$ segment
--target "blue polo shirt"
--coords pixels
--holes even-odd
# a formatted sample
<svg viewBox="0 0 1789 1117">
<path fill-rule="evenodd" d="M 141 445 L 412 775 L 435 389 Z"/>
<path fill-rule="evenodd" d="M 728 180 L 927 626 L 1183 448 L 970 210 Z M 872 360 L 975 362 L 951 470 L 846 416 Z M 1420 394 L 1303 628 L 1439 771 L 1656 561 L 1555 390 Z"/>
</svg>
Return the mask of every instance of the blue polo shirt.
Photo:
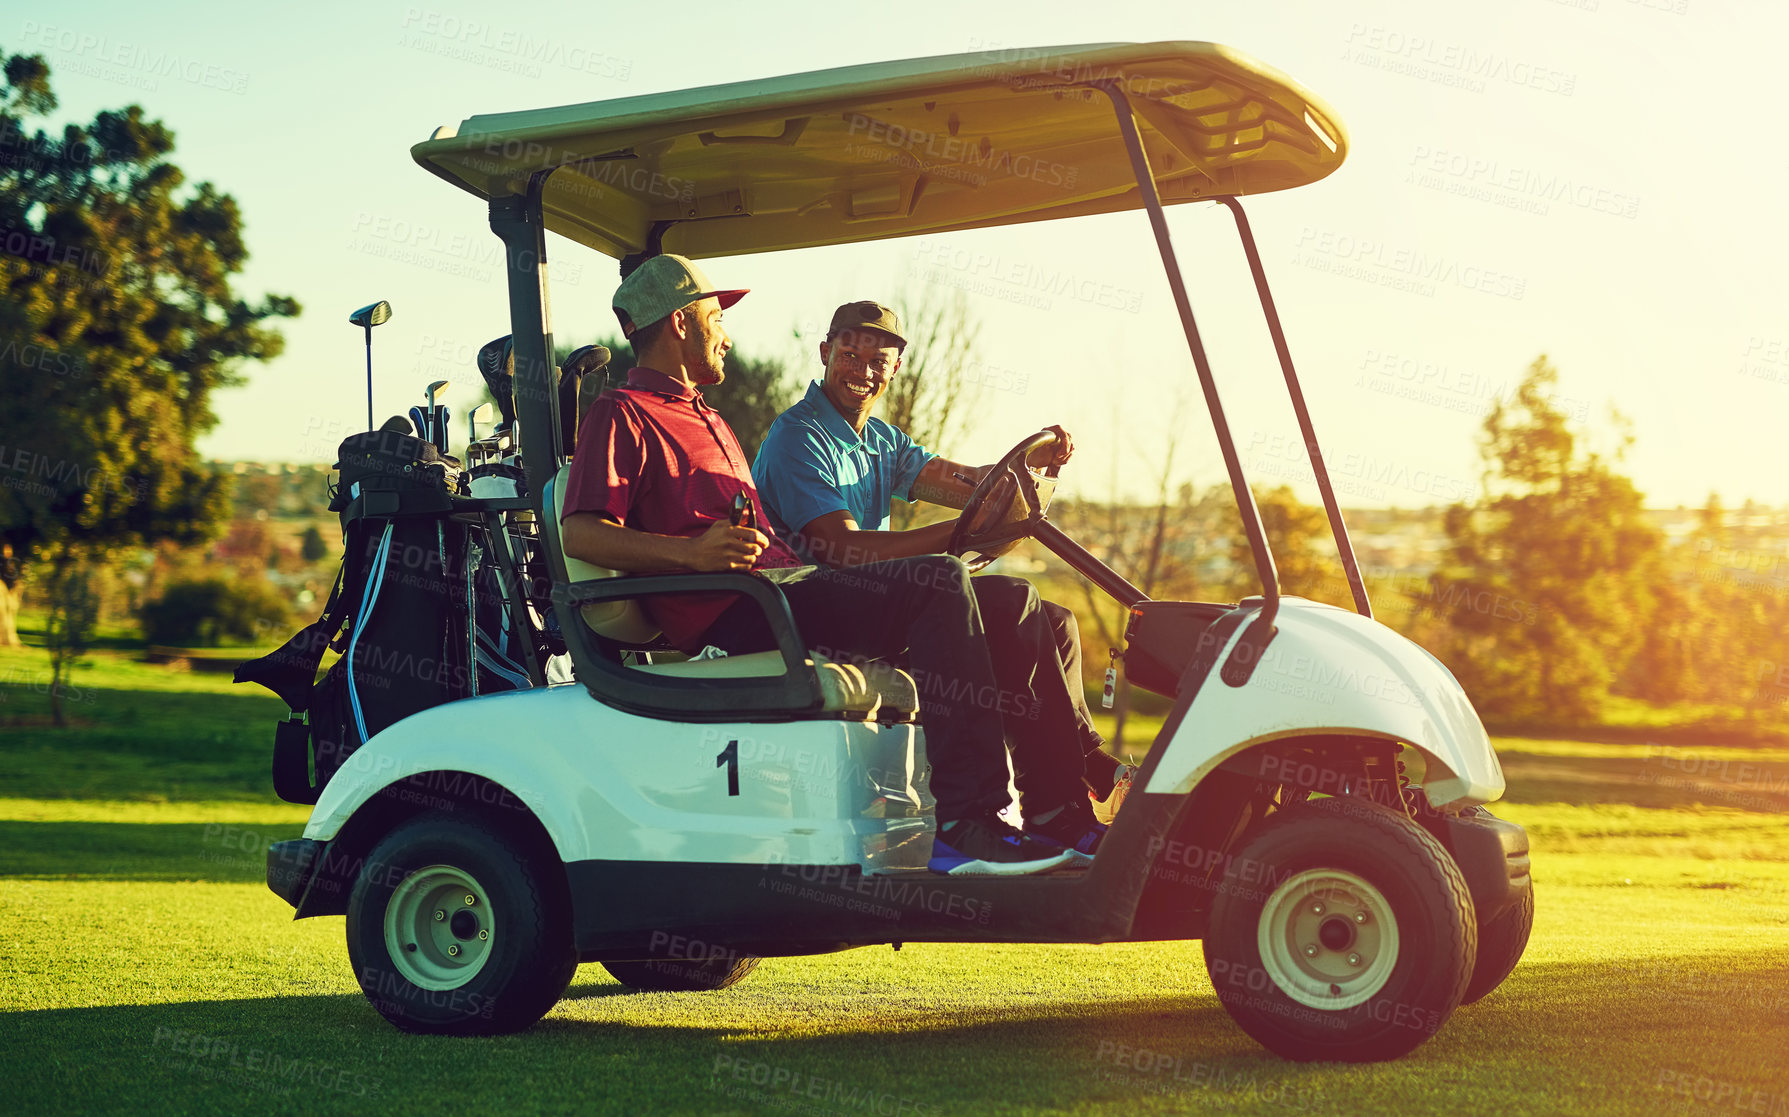
<svg viewBox="0 0 1789 1117">
<path fill-rule="evenodd" d="M 760 447 L 752 467 L 753 479 L 774 531 L 812 563 L 813 559 L 796 533 L 821 515 L 846 510 L 863 530 L 881 528 L 893 497 L 912 502 L 911 485 L 928 461 L 936 457 L 903 432 L 878 418 L 869 417 L 860 436 L 823 393 L 820 383 L 812 381 L 804 398 L 775 419 Z"/>
</svg>

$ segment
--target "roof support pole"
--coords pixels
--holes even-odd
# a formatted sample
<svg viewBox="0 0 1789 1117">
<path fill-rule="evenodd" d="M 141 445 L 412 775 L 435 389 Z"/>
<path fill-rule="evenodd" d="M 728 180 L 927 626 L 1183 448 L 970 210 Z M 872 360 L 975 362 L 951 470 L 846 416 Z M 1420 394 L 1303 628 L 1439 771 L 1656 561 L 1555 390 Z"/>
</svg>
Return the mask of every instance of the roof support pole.
<svg viewBox="0 0 1789 1117">
<path fill-rule="evenodd" d="M 514 385 L 521 451 L 529 497 L 537 506 L 548 481 L 556 472 L 566 452 L 559 444 L 558 394 L 554 385 L 553 344 L 550 323 L 541 199 L 541 190 L 550 171 L 537 172 L 531 179 L 527 193 L 490 199 L 490 226 L 504 244 L 515 367 Z"/>
<path fill-rule="evenodd" d="M 1262 588 L 1263 603 L 1258 619 L 1250 625 L 1223 669 L 1224 682 L 1235 687 L 1245 682 L 1273 634 L 1280 598 L 1277 571 L 1255 499 L 1248 485 L 1193 313 L 1184 279 L 1173 248 L 1161 201 L 1129 100 L 1115 81 L 1094 82 L 1112 101 L 1118 124 L 1149 219 L 1213 425 Z"/>
<path fill-rule="evenodd" d="M 1319 446 L 1276 308 L 1271 295 L 1255 240 L 1239 199 L 1232 195 L 1217 199 L 1230 209 L 1234 217 L 1314 473 L 1321 494 L 1337 548 L 1346 573 L 1357 611 L 1370 619 L 1372 612 L 1366 588 L 1343 516 L 1336 499 L 1326 465 Z"/>
</svg>

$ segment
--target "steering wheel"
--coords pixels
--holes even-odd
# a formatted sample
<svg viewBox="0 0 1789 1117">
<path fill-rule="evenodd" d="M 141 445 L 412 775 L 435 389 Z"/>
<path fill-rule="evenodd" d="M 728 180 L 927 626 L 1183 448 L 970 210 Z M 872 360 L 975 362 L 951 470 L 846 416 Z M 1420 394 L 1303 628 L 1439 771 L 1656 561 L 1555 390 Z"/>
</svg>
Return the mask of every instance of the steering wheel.
<svg viewBox="0 0 1789 1117">
<path fill-rule="evenodd" d="M 971 571 L 979 571 L 1032 534 L 1035 526 L 1043 521 L 1059 468 L 1054 463 L 1044 469 L 1045 491 L 1040 495 L 1039 480 L 1025 463 L 1032 452 L 1058 440 L 1055 432 L 1041 431 L 1026 438 L 1000 459 L 976 485 L 955 524 L 946 553 L 964 558 Z M 1009 507 L 1007 513 L 983 525 L 984 515 L 992 517 L 992 509 L 1004 503 Z"/>
</svg>

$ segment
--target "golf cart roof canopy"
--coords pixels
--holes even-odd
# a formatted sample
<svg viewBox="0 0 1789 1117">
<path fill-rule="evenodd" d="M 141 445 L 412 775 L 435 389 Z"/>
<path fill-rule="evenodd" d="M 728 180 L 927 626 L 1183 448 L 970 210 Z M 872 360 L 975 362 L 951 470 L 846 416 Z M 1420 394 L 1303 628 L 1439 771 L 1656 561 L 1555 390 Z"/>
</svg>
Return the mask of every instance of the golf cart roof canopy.
<svg viewBox="0 0 1789 1117">
<path fill-rule="evenodd" d="M 418 164 L 482 198 L 526 193 L 532 176 L 548 170 L 541 197 L 546 228 L 612 256 L 663 250 L 703 258 L 917 235 L 1141 208 L 1142 198 L 1102 84 L 1112 84 L 1130 100 L 1164 205 L 1285 189 L 1317 181 L 1339 167 L 1347 151 L 1346 133 L 1334 111 L 1292 79 L 1240 52 L 1209 42 L 1167 42 L 1005 50 L 871 64 L 562 107 L 472 117 L 411 149 Z"/>
</svg>

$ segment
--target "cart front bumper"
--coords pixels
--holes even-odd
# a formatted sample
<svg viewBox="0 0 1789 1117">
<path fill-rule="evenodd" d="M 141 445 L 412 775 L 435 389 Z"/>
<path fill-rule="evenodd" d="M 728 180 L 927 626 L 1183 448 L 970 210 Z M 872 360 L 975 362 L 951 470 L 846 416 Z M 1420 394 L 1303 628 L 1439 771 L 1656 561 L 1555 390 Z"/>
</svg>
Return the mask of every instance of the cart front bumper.
<svg viewBox="0 0 1789 1117">
<path fill-rule="evenodd" d="M 1480 922 L 1491 920 L 1532 889 L 1528 838 L 1522 826 L 1495 817 L 1481 807 L 1463 815 L 1450 815 L 1439 820 L 1436 836 L 1453 856 L 1467 884 Z"/>
<path fill-rule="evenodd" d="M 269 889 L 296 909 L 305 893 L 316 867 L 320 863 L 326 843 L 320 840 L 300 838 L 271 844 L 268 849 L 266 877 Z"/>
</svg>

